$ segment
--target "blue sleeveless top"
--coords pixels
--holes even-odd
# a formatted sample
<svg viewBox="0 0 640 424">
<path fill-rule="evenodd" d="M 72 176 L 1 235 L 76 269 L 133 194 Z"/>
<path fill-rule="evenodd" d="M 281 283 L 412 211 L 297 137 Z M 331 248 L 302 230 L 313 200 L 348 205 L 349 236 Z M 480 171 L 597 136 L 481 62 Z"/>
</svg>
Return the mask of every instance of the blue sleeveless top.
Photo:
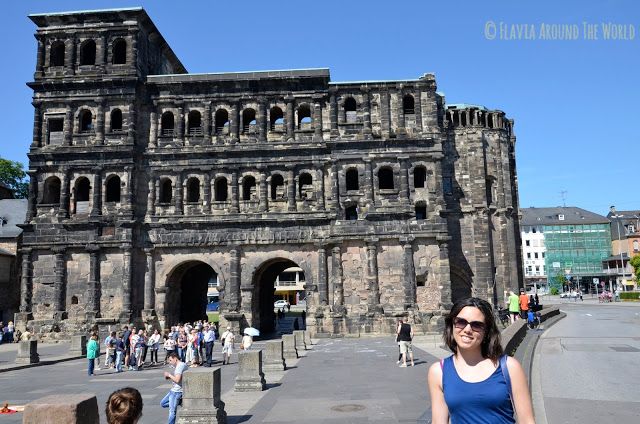
<svg viewBox="0 0 640 424">
<path fill-rule="evenodd" d="M 490 424 L 510 424 L 515 423 L 513 407 L 511 401 L 508 387 L 501 369 L 500 362 L 494 373 L 484 381 L 472 383 L 466 382 L 459 377 L 453 362 L 453 355 L 444 360 L 442 382 L 445 401 L 449 410 L 451 424 L 483 423 Z"/>
</svg>

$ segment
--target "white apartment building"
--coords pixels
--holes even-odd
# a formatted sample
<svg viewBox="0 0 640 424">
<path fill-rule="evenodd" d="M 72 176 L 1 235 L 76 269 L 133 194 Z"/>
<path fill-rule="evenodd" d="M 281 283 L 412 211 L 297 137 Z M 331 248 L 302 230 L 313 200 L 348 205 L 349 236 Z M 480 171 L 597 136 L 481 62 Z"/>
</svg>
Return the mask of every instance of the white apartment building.
<svg viewBox="0 0 640 424">
<path fill-rule="evenodd" d="M 547 271 L 545 268 L 545 256 L 546 252 L 544 232 L 544 227 L 537 219 L 529 214 L 526 208 L 522 209 L 521 232 L 523 263 L 525 282 L 527 289 L 533 288 L 533 284 L 542 285 L 546 285 L 547 277 Z"/>
</svg>

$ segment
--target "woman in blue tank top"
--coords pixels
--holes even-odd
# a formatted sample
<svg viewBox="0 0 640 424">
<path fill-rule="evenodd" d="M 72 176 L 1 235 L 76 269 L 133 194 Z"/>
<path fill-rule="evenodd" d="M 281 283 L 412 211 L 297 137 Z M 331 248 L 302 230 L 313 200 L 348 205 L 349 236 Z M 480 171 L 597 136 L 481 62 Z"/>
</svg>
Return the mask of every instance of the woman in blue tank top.
<svg viewBox="0 0 640 424">
<path fill-rule="evenodd" d="M 454 354 L 429 368 L 428 379 L 432 410 L 432 424 L 450 424 L 485 423 L 515 423 L 516 414 L 520 423 L 535 423 L 530 396 L 525 374 L 518 361 L 503 354 L 500 337 L 491 306 L 487 301 L 477 298 L 469 298 L 456 302 L 445 320 L 444 341 Z"/>
</svg>

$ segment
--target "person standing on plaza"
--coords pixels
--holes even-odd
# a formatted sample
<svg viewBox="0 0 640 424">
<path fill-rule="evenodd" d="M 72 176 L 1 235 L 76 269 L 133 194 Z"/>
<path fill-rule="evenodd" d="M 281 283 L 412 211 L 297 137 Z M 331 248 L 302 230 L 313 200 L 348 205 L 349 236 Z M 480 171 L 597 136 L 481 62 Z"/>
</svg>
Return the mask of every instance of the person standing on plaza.
<svg viewBox="0 0 640 424">
<path fill-rule="evenodd" d="M 520 317 L 523 319 L 527 319 L 527 315 L 529 308 L 529 299 L 527 295 L 526 296 L 525 291 L 522 287 L 520 290 L 519 302 L 520 310 Z"/>
<path fill-rule="evenodd" d="M 509 310 L 510 322 L 512 325 L 517 320 L 520 312 L 520 306 L 519 304 L 520 300 L 518 296 L 510 289 L 507 304 Z"/>
<path fill-rule="evenodd" d="M 149 338 L 147 345 L 151 352 L 151 358 L 150 358 L 152 365 L 156 365 L 159 361 L 158 360 L 158 353 L 159 345 L 161 337 L 158 330 L 156 328 L 153 333 Z"/>
<path fill-rule="evenodd" d="M 168 335 L 164 335 L 164 342 L 165 356 L 164 363 L 167 364 L 169 355 L 175 351 L 176 349 L 176 342 L 173 338 Z"/>
<path fill-rule="evenodd" d="M 397 364 L 400 364 L 402 361 L 402 354 L 400 346 L 400 336 L 397 330 L 396 331 L 396 343 L 398 347 L 398 355 Z M 402 324 L 402 320 L 398 320 L 397 323 L 396 329 L 400 328 L 400 327 Z"/>
<path fill-rule="evenodd" d="M 403 322 L 398 325 L 397 332 L 398 337 L 400 345 L 400 349 L 402 356 L 402 363 L 399 367 L 407 367 L 407 356 L 409 356 L 411 362 L 411 366 L 414 366 L 414 359 L 413 355 L 411 342 L 414 334 L 410 324 L 408 322 L 408 317 L 404 317 Z"/>
<path fill-rule="evenodd" d="M 215 339 L 215 332 L 207 322 L 204 326 L 203 338 L 205 346 L 205 352 L 206 358 L 205 367 L 212 367 L 213 357 L 213 351 Z"/>
<path fill-rule="evenodd" d="M 515 414 L 518 418 L 518 423 L 527 424 L 535 423 L 528 385 L 524 371 L 518 361 L 504 354 L 500 339 L 500 332 L 496 324 L 491 305 L 484 300 L 477 298 L 468 298 L 456 302 L 449 313 L 445 318 L 444 341 L 453 354 L 430 367 L 428 374 L 428 384 L 431 400 L 432 424 L 463 423 L 515 423 Z"/>
<path fill-rule="evenodd" d="M 246 334 L 244 335 L 243 335 L 241 343 L 241 349 L 244 351 L 248 351 L 253 343 L 253 339 L 251 335 Z"/>
<path fill-rule="evenodd" d="M 130 340 L 131 332 L 126 324 L 123 328 L 122 339 L 124 343 L 125 347 L 124 360 L 124 366 L 127 367 L 129 366 L 130 344 L 129 345 Z"/>
<path fill-rule="evenodd" d="M 96 334 L 92 334 L 92 335 L 87 343 L 86 351 L 87 350 L 86 356 L 88 361 L 88 376 L 94 376 L 94 370 L 95 362 L 98 357 L 99 353 L 99 348 L 98 337 Z"/>
<path fill-rule="evenodd" d="M 116 368 L 116 372 L 123 372 L 123 361 L 126 350 L 122 333 L 116 339 L 115 350 L 116 348 L 116 358 L 115 362 Z"/>
<path fill-rule="evenodd" d="M 230 326 L 228 326 L 226 331 L 221 335 L 222 350 L 223 356 L 223 364 L 229 364 L 230 362 L 235 340 L 235 335 L 234 335 Z"/>
<path fill-rule="evenodd" d="M 109 359 L 109 349 L 111 344 L 111 340 L 115 337 L 115 332 L 110 332 L 108 336 L 105 338 L 104 342 L 105 352 L 106 352 L 104 365 L 106 369 L 110 366 Z"/>
<path fill-rule="evenodd" d="M 186 353 L 188 345 L 188 338 L 185 330 L 183 328 L 178 335 L 177 346 L 177 350 L 179 355 L 182 362 L 186 362 Z"/>
<path fill-rule="evenodd" d="M 164 408 L 169 408 L 168 424 L 175 424 L 177 407 L 182 397 L 182 376 L 184 372 L 188 370 L 187 364 L 181 361 L 175 352 L 170 354 L 168 359 L 169 363 L 174 369 L 174 373 L 164 372 L 164 378 L 173 382 L 173 384 L 170 390 L 161 401 L 161 406 Z"/>
<path fill-rule="evenodd" d="M 106 403 L 105 409 L 105 413 L 107 420 L 107 424 L 137 424 L 142 415 L 143 401 L 140 392 L 134 388 L 128 387 L 117 390 L 111 393 Z"/>
</svg>

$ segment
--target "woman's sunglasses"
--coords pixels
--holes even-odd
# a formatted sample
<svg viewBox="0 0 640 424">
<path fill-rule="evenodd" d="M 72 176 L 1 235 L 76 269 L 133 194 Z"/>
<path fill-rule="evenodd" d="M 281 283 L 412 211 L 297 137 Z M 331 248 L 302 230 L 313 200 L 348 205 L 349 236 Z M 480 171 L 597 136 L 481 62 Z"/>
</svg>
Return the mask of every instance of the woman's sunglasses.
<svg viewBox="0 0 640 424">
<path fill-rule="evenodd" d="M 471 322 L 459 317 L 455 317 L 453 323 L 455 328 L 462 330 L 463 329 L 470 325 L 472 331 L 477 332 L 484 332 L 486 327 L 484 322 L 476 321 L 471 321 Z"/>
</svg>

